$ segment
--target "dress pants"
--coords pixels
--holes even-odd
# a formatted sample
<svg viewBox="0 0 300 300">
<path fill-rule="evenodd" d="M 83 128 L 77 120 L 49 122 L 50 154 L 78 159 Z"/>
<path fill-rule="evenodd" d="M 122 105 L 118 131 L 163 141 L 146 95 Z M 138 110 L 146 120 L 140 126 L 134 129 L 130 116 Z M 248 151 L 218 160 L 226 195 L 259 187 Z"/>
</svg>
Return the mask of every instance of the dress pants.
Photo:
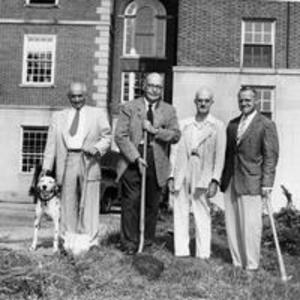
<svg viewBox="0 0 300 300">
<path fill-rule="evenodd" d="M 122 191 L 121 210 L 121 241 L 124 247 L 134 249 L 138 248 L 139 238 L 140 203 L 141 201 L 141 189 L 142 177 L 136 163 L 133 163 L 128 166 L 121 179 Z M 161 189 L 157 182 L 156 172 L 154 162 L 153 150 L 151 146 L 147 146 L 147 162 L 148 166 L 146 170 L 146 184 L 145 207 L 145 241 L 153 241 L 155 237 L 155 233 L 161 193 Z M 141 153 L 143 149 L 139 149 Z"/>
<path fill-rule="evenodd" d="M 193 213 L 195 223 L 196 245 L 196 256 L 204 259 L 210 257 L 211 247 L 211 222 L 210 209 L 206 195 L 207 189 L 197 189 L 193 195 L 189 195 L 186 184 L 180 189 L 179 193 L 174 196 L 174 240 L 175 256 L 189 256 L 190 254 L 189 244 L 190 240 L 189 233 L 189 225 L 190 207 Z"/>
<path fill-rule="evenodd" d="M 241 267 L 250 270 L 256 270 L 259 266 L 259 265 L 262 229 L 262 202 L 261 195 L 237 195 L 231 182 L 225 193 L 225 217 L 227 234 L 229 247 L 234 266 Z"/>
<path fill-rule="evenodd" d="M 79 152 L 70 152 L 67 156 L 62 191 L 61 214 L 61 228 L 63 236 L 66 232 L 77 233 L 84 233 L 89 235 L 91 245 L 95 244 L 96 245 L 98 241 L 99 215 L 99 206 L 100 184 L 99 180 L 92 180 L 87 181 L 86 193 L 84 199 L 82 197 L 82 190 L 84 182 L 85 171 L 86 172 L 81 153 Z M 83 211 L 80 220 L 80 209 L 81 201 L 84 201 Z"/>
</svg>

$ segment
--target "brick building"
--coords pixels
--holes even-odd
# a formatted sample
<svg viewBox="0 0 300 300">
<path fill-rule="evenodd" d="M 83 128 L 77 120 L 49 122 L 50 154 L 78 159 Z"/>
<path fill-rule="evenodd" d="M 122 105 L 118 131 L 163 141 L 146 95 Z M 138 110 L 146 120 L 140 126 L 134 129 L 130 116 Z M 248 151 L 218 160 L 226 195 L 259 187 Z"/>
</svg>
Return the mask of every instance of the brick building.
<svg viewBox="0 0 300 300">
<path fill-rule="evenodd" d="M 119 104 L 128 101 L 141 94 L 142 80 L 145 73 L 153 71 L 161 73 L 165 78 L 164 100 L 174 104 L 181 119 L 194 113 L 193 98 L 198 85 L 209 85 L 215 92 L 214 113 L 225 122 L 238 114 L 237 92 L 242 85 L 256 86 L 261 102 L 261 111 L 277 123 L 280 139 L 281 153 L 275 195 L 278 204 L 285 200 L 279 187 L 281 183 L 289 188 L 300 206 L 300 176 L 297 171 L 300 160 L 297 155 L 300 117 L 300 104 L 297 97 L 300 93 L 300 56 L 297 51 L 300 43 L 300 1 L 269 0 L 1 0 L 0 5 L 0 129 L 1 157 L 0 168 L 7 171 L 0 176 L 0 192 L 7 194 L 18 193 L 22 196 L 27 191 L 32 175 L 32 167 L 41 157 L 49 120 L 52 112 L 67 104 L 66 91 L 68 83 L 74 78 L 84 79 L 88 85 L 91 103 L 107 108 L 113 124 L 118 115 Z"/>
<path fill-rule="evenodd" d="M 237 94 L 240 87 L 246 85 L 256 87 L 261 103 L 261 111 L 276 122 L 278 128 L 280 141 L 280 157 L 274 195 L 277 205 L 285 204 L 285 200 L 280 188 L 283 183 L 292 193 L 299 208 L 300 206 L 300 174 L 298 170 L 300 163 L 300 156 L 298 155 L 300 131 L 300 57 L 299 53 L 300 33 L 300 1 L 238 0 L 179 0 L 177 64 L 173 69 L 173 102 L 181 119 L 195 112 L 192 101 L 196 88 L 200 85 L 209 85 L 215 93 L 214 113 L 225 122 L 238 115 Z"/>
<path fill-rule="evenodd" d="M 165 100 L 171 102 L 172 96 L 172 67 L 176 65 L 177 17 L 178 0 L 14 0 L 1 0 L 0 5 L 0 113 L 1 129 L 0 133 L 1 153 L 0 168 L 5 171 L 0 174 L 0 197 L 7 199 L 17 198 L 24 199 L 31 181 L 35 164 L 42 159 L 50 117 L 53 112 L 68 105 L 66 94 L 69 83 L 73 78 L 83 80 L 87 83 L 90 103 L 107 109 L 113 124 L 117 117 L 119 104 L 142 94 L 142 80 L 146 72 L 156 71 L 162 73 L 165 78 Z"/>
<path fill-rule="evenodd" d="M 46 139 L 49 120 L 53 111 L 69 104 L 66 95 L 69 82 L 73 79 L 85 80 L 88 86 L 90 103 L 106 108 L 109 82 L 109 63 L 112 1 L 105 0 L 0 0 L 0 123 L 1 129 L 0 134 L 1 152 L 0 169 L 4 171 L 0 172 L 0 187 L 1 197 L 8 199 L 26 195 L 32 178 L 32 174 L 35 163 L 41 159 Z"/>
</svg>

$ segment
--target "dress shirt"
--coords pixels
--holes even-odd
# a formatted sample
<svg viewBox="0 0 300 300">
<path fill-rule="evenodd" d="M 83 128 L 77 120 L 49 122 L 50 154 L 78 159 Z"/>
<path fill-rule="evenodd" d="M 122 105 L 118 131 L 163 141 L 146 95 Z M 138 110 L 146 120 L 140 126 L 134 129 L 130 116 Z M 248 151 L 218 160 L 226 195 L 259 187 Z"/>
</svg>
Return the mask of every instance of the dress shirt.
<svg viewBox="0 0 300 300">
<path fill-rule="evenodd" d="M 242 116 L 239 123 L 238 127 L 237 136 L 237 142 L 239 143 L 240 140 L 243 135 L 246 131 L 253 119 L 257 113 L 257 112 L 255 109 L 252 113 L 246 116 L 247 115 L 242 115 Z"/>
<path fill-rule="evenodd" d="M 73 137 L 69 134 L 69 130 L 67 132 L 67 137 L 66 142 L 68 150 L 69 149 L 81 149 L 82 147 L 84 136 L 84 132 L 86 121 L 86 110 L 84 106 L 80 109 L 80 114 L 78 128 L 76 133 Z M 69 129 L 70 127 L 74 118 L 77 109 L 71 108 L 68 114 L 67 123 L 67 128 Z"/>
</svg>

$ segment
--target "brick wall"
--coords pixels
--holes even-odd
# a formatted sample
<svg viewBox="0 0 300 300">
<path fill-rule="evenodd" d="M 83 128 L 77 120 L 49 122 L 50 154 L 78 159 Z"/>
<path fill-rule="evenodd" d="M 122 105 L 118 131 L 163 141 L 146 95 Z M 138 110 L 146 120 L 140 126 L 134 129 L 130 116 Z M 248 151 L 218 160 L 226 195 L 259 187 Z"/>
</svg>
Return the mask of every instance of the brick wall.
<svg viewBox="0 0 300 300">
<path fill-rule="evenodd" d="M 67 105 L 67 100 L 66 96 L 68 85 L 72 79 L 84 80 L 87 84 L 90 97 L 96 90 L 93 81 L 96 75 L 93 69 L 96 62 L 95 54 L 96 50 L 95 37 L 98 33 L 95 26 L 77 26 L 19 25 L 0 24 L 0 59 L 1 63 L 0 78 L 0 104 L 21 105 L 34 105 L 57 106 Z M 27 87 L 20 87 L 22 80 L 23 46 L 24 34 L 32 34 L 54 34 L 57 36 L 56 47 L 56 62 L 54 87 L 49 88 Z"/>
<path fill-rule="evenodd" d="M 275 68 L 285 68 L 287 61 L 286 51 L 287 15 L 287 10 L 288 4 L 285 2 L 280 2 L 252 0 L 183 0 L 179 1 L 178 65 L 183 66 L 199 66 L 210 67 L 214 66 L 223 67 L 240 67 L 241 29 L 241 20 L 244 18 L 272 18 L 276 20 L 276 41 L 275 47 L 276 51 L 275 62 Z M 299 45 L 300 36 L 299 15 L 300 3 L 294 3 L 291 8 L 291 24 L 290 49 L 294 54 L 289 58 L 291 66 L 295 67 L 299 66 L 299 55 L 296 57 L 296 50 Z"/>
<path fill-rule="evenodd" d="M 58 7 L 48 7 L 40 8 L 34 7 L 24 6 L 24 0 L 0 0 L 0 18 L 32 19 L 32 18 L 39 19 L 51 19 L 80 20 L 98 20 L 98 16 L 95 12 L 101 0 L 59 0 Z"/>
</svg>

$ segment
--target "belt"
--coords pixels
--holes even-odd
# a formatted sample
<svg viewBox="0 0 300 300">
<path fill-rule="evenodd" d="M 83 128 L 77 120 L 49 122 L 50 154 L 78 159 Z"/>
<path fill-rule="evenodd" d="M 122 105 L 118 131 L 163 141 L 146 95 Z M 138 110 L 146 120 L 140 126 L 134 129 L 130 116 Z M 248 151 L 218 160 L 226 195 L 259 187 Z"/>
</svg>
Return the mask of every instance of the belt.
<svg viewBox="0 0 300 300">
<path fill-rule="evenodd" d="M 82 152 L 82 149 L 69 149 L 66 151 L 73 153 L 78 153 Z"/>
</svg>

